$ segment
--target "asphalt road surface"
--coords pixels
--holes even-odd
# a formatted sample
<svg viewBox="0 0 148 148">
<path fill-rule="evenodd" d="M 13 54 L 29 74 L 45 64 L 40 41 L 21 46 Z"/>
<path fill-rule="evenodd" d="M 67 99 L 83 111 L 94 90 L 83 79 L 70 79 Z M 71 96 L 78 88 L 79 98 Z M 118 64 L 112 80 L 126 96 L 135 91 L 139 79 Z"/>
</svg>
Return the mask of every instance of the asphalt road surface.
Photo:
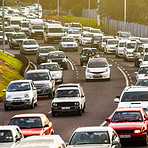
<svg viewBox="0 0 148 148">
<path fill-rule="evenodd" d="M 134 62 L 126 62 L 122 60 L 124 59 L 119 59 L 115 58 L 115 55 L 107 55 L 100 51 L 100 56 L 108 59 L 109 64 L 112 64 L 111 71 L 111 80 L 109 81 L 103 80 L 87 82 L 86 83 L 84 74 L 85 72 L 85 67 L 80 66 L 79 54 L 83 47 L 79 47 L 79 52 L 66 52 L 70 62 L 69 61 L 68 70 L 63 70 L 64 78 L 63 83 L 80 83 L 84 90 L 86 98 L 86 111 L 82 116 L 78 116 L 74 114 L 61 115 L 57 117 L 52 117 L 51 112 L 51 99 L 48 99 L 48 97 L 38 97 L 38 106 L 33 109 L 19 109 L 4 111 L 3 102 L 0 102 L 0 125 L 8 124 L 9 121 L 13 115 L 21 113 L 42 113 L 46 114 L 50 121 L 52 121 L 54 126 L 55 134 L 59 134 L 63 138 L 65 142 L 69 142 L 68 141 L 71 135 L 76 128 L 84 126 L 98 126 L 103 125 L 101 126 L 107 125 L 105 118 L 109 117 L 117 107 L 117 104 L 113 101 L 115 97 L 120 95 L 124 87 L 128 85 L 135 85 L 135 76 L 134 72 L 138 70 L 134 66 Z M 6 51 L 15 54 L 19 53 L 19 49 L 10 50 L 8 45 L 6 45 Z M 36 63 L 36 59 L 35 55 L 26 55 L 35 65 Z M 130 144 L 122 146 L 124 147 L 144 147 L 137 144 L 130 143 Z M 43 40 L 38 40 L 39 45 L 49 45 L 43 43 Z M 58 51 L 58 44 L 53 44 L 57 49 Z"/>
</svg>

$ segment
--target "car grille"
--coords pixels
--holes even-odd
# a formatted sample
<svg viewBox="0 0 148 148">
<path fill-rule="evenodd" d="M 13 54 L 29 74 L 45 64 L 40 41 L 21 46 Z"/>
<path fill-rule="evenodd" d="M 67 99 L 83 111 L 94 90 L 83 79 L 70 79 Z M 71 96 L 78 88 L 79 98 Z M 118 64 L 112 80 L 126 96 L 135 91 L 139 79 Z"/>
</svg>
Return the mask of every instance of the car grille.
<svg viewBox="0 0 148 148">
<path fill-rule="evenodd" d="M 23 98 L 20 97 L 17 97 L 12 99 L 18 99 L 16 100 L 20 99 L 19 100 Z"/>
<path fill-rule="evenodd" d="M 27 47 L 29 48 L 25 48 L 28 49 L 37 49 L 37 47 Z"/>
<path fill-rule="evenodd" d="M 67 46 L 73 46 L 73 44 L 67 44 Z"/>
<path fill-rule="evenodd" d="M 44 85 L 45 84 L 35 84 L 35 86 L 37 89 L 37 90 L 41 89 Z"/>
<path fill-rule="evenodd" d="M 14 102 L 10 104 L 15 105 L 17 106 L 18 105 L 24 105 L 24 102 Z"/>
<path fill-rule="evenodd" d="M 74 103 L 76 102 L 60 102 L 62 103 L 57 103 L 57 106 L 65 106 L 63 107 L 70 106 L 74 106 Z"/>
<path fill-rule="evenodd" d="M 133 133 L 135 131 L 131 130 L 117 130 L 115 131 L 119 134 L 126 133 Z"/>
<path fill-rule="evenodd" d="M 105 72 L 90 72 L 94 74 L 100 74 Z"/>
</svg>

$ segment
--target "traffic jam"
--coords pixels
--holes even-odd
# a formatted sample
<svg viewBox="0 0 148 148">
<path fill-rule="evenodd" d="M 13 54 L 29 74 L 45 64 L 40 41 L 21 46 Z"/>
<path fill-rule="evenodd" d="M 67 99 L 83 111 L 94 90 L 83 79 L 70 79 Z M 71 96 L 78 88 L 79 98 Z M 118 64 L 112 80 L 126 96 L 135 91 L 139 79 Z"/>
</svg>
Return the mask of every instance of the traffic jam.
<svg viewBox="0 0 148 148">
<path fill-rule="evenodd" d="M 75 147 L 80 148 L 94 148 L 98 147 L 103 148 L 121 148 L 128 143 L 132 148 L 134 143 L 138 143 L 135 147 L 147 147 L 148 121 L 148 52 L 148 38 L 132 36 L 131 32 L 119 30 L 115 36 L 106 34 L 97 28 L 83 26 L 78 22 L 72 22 L 63 24 L 59 21 L 48 19 L 42 19 L 42 12 L 38 13 L 37 8 L 43 9 L 38 3 L 27 7 L 20 7 L 17 9 L 5 6 L 4 9 L 5 16 L 4 29 L 1 18 L 0 31 L 0 47 L 2 47 L 3 41 L 3 31 L 5 31 L 5 44 L 6 50 L 12 54 L 17 54 L 28 57 L 35 67 L 29 70 L 24 73 L 24 79 L 11 81 L 5 90 L 4 88 L 5 96 L 3 102 L 1 102 L 2 120 L 5 120 L 5 116 L 14 115 L 9 118 L 8 124 L 2 124 L 7 122 L 1 122 L 0 129 L 0 148 L 71 148 Z M 103 88 L 106 93 L 113 91 L 118 92 L 112 103 L 115 107 L 111 107 L 112 112 L 105 114 L 105 118 L 100 120 L 105 124 L 91 124 L 91 117 L 100 119 L 97 115 L 89 114 L 95 105 L 97 109 L 96 114 L 102 108 L 97 105 L 103 101 L 103 95 L 97 93 L 99 90 L 103 92 Z M 132 64 L 131 69 L 134 67 L 134 84 L 129 85 L 127 76 L 122 69 L 120 73 L 123 78 L 121 93 L 116 90 L 114 83 L 115 79 L 113 76 L 117 72 L 112 72 L 114 67 L 114 61 L 119 60 L 128 65 Z M 101 96 L 102 98 L 99 102 L 93 101 L 93 97 L 89 97 L 88 93 L 86 90 L 87 87 L 97 97 Z M 78 72 L 82 74 L 83 79 L 79 78 Z M 62 128 L 55 124 L 65 124 Z M 45 111 L 47 106 L 45 108 L 46 103 L 48 106 L 48 113 Z M 71 122 L 75 125 L 70 129 Z M 63 138 L 63 135 L 68 135 L 68 138 Z M 91 89 L 88 85 L 96 87 Z M 125 80 L 128 85 L 124 86 Z M 112 61 L 111 56 L 116 60 Z M 32 62 L 33 58 L 37 62 Z M 93 103 L 88 103 L 91 99 Z M 106 88 L 107 84 L 110 90 Z M 86 118 L 90 121 L 88 124 Z M 90 116 L 85 117 L 88 113 Z M 83 121 L 80 119 L 84 116 Z M 100 85 L 101 89 L 96 85 Z M 66 132 L 63 131 L 67 128 Z M 75 61 L 76 67 L 73 61 Z M 110 107 L 108 105 L 106 109 Z"/>
</svg>

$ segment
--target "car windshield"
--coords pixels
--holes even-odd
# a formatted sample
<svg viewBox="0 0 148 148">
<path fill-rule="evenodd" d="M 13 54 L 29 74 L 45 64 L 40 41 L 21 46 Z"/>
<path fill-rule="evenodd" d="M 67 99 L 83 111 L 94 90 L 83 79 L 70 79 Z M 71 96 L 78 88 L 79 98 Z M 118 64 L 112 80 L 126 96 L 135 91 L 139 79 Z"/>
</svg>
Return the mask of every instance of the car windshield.
<svg viewBox="0 0 148 148">
<path fill-rule="evenodd" d="M 69 145 L 78 145 L 89 144 L 87 145 L 92 144 L 110 144 L 110 142 L 109 135 L 107 131 L 92 131 L 88 132 L 78 132 L 74 133 L 74 134 L 71 139 Z"/>
<path fill-rule="evenodd" d="M 148 67 L 140 67 L 138 71 L 138 74 L 146 74 L 148 71 Z"/>
<path fill-rule="evenodd" d="M 121 112 L 116 112 L 113 116 L 111 120 L 111 122 L 138 122 L 143 121 L 140 111 L 125 111 Z"/>
<path fill-rule="evenodd" d="M 125 47 L 125 43 L 119 43 L 119 47 Z"/>
<path fill-rule="evenodd" d="M 13 39 L 26 39 L 26 35 L 24 34 L 14 34 L 13 37 Z"/>
<path fill-rule="evenodd" d="M 38 43 L 34 40 L 26 40 L 28 41 L 24 41 L 23 44 L 26 45 L 36 45 Z"/>
<path fill-rule="evenodd" d="M 13 138 L 11 130 L 0 130 L 0 143 L 2 143 L 13 142 Z"/>
<path fill-rule="evenodd" d="M 43 73 L 29 73 L 25 75 L 25 79 L 29 79 L 35 81 L 41 81 L 46 80 L 50 80 L 49 75 L 45 72 L 46 73 L 41 72 Z"/>
<path fill-rule="evenodd" d="M 15 118 L 11 119 L 10 123 L 8 124 L 11 125 L 16 125 L 20 127 L 20 129 L 24 129 L 37 128 L 43 128 L 42 122 L 40 117 L 22 117 L 18 118 Z"/>
<path fill-rule="evenodd" d="M 143 61 L 148 61 L 148 55 L 145 55 Z"/>
<path fill-rule="evenodd" d="M 94 33 L 101 33 L 101 30 L 99 29 L 92 29 L 91 32 Z"/>
<path fill-rule="evenodd" d="M 11 24 L 14 25 L 19 25 L 20 23 L 20 21 L 11 21 Z"/>
<path fill-rule="evenodd" d="M 46 53 L 57 50 L 53 47 L 40 47 L 39 50 L 40 53 Z"/>
<path fill-rule="evenodd" d="M 138 79 L 136 83 L 136 86 L 148 86 L 148 79 Z"/>
<path fill-rule="evenodd" d="M 135 47 L 135 43 L 128 43 L 127 46 L 128 49 L 133 49 Z"/>
<path fill-rule="evenodd" d="M 49 53 L 48 58 L 49 56 L 49 59 L 62 58 L 66 57 L 65 56 L 64 53 Z"/>
<path fill-rule="evenodd" d="M 26 27 L 29 28 L 29 23 L 22 23 L 22 27 Z"/>
<path fill-rule="evenodd" d="M 132 36 L 128 33 L 120 33 L 120 37 L 127 38 L 125 37 L 129 37 Z"/>
<path fill-rule="evenodd" d="M 122 97 L 121 102 L 131 102 L 136 101 L 134 102 L 144 101 L 148 101 L 148 91 L 136 91 L 132 92 L 125 92 Z"/>
<path fill-rule="evenodd" d="M 80 95 L 79 90 L 75 89 L 71 89 L 69 90 L 57 90 L 55 94 L 55 98 L 68 97 L 80 97 Z"/>
<path fill-rule="evenodd" d="M 110 41 L 108 41 L 108 44 L 118 44 L 118 41 L 114 40 Z"/>
<path fill-rule="evenodd" d="M 90 34 L 83 34 L 83 37 L 92 37 L 92 35 Z"/>
<path fill-rule="evenodd" d="M 79 34 L 79 31 L 75 30 L 76 31 L 68 31 L 68 34 Z"/>
<path fill-rule="evenodd" d="M 63 37 L 62 42 L 74 42 L 74 38 L 64 38 Z"/>
<path fill-rule="evenodd" d="M 43 29 L 43 26 L 39 26 L 35 25 L 34 24 L 33 29 Z"/>
<path fill-rule="evenodd" d="M 105 60 L 101 60 L 103 61 L 99 60 L 97 61 L 92 61 L 88 63 L 88 68 L 94 68 L 107 67 L 108 65 Z"/>
<path fill-rule="evenodd" d="M 80 27 L 81 28 L 82 27 L 81 24 L 77 23 L 73 23 L 72 25 L 71 23 L 71 27 Z"/>
<path fill-rule="evenodd" d="M 49 33 L 63 33 L 63 32 L 62 28 L 49 28 Z"/>
<path fill-rule="evenodd" d="M 49 64 L 45 65 L 40 65 L 40 68 L 43 69 L 48 69 L 50 71 L 59 71 L 60 69 L 58 65 L 56 64 Z"/>
<path fill-rule="evenodd" d="M 10 83 L 7 89 L 8 92 L 21 91 L 26 91 L 30 90 L 30 84 L 27 82 L 18 82 L 16 83 Z"/>
<path fill-rule="evenodd" d="M 11 28 L 5 28 L 5 32 L 13 32 L 15 31 Z"/>
</svg>

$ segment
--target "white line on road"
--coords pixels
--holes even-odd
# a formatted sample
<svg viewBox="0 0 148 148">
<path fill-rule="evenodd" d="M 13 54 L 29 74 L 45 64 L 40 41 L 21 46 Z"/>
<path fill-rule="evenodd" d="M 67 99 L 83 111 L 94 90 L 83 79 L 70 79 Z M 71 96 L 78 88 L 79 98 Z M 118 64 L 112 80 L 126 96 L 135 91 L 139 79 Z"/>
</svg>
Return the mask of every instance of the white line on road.
<svg viewBox="0 0 148 148">
<path fill-rule="evenodd" d="M 74 70 L 74 67 L 71 61 L 68 59 L 68 61 L 71 66 L 72 70 Z"/>
<path fill-rule="evenodd" d="M 51 114 L 51 111 L 49 111 L 48 114 Z"/>
</svg>

